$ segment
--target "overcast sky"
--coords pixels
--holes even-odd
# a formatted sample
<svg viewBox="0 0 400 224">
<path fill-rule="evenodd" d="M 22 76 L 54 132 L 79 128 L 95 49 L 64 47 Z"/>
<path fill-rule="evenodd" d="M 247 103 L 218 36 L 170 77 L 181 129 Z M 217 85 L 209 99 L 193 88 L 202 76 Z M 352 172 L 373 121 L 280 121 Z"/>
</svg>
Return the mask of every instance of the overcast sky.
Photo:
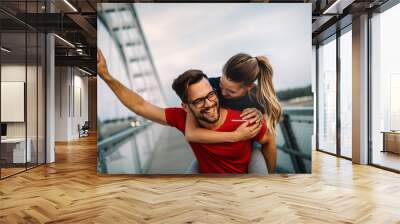
<svg viewBox="0 0 400 224">
<path fill-rule="evenodd" d="M 232 56 L 241 52 L 247 53 L 253 56 L 262 55 L 268 56 L 274 67 L 274 83 L 277 90 L 309 85 L 311 84 L 311 4 L 273 4 L 257 3 L 231 4 L 227 3 L 221 4 L 212 3 L 208 4 L 201 3 L 172 4 L 142 3 L 135 6 L 156 67 L 170 104 L 175 105 L 179 102 L 171 87 L 173 79 L 178 75 L 189 69 L 200 69 L 210 76 L 216 76 L 221 74 L 222 66 Z"/>
</svg>

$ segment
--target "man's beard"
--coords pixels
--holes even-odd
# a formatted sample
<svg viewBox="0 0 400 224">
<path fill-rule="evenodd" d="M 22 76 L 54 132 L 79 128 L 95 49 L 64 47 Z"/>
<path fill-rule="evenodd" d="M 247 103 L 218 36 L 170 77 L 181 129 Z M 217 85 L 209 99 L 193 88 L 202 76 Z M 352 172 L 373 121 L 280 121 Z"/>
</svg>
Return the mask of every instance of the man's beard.
<svg viewBox="0 0 400 224">
<path fill-rule="evenodd" d="M 204 108 L 199 111 L 201 112 L 195 113 L 189 105 L 189 107 L 192 113 L 195 117 L 196 119 L 200 121 L 200 120 L 211 124 L 215 123 L 219 120 L 220 116 L 220 106 L 218 102 L 215 102 L 215 104 L 209 107 Z M 214 109 L 212 108 L 216 108 L 217 118 L 213 120 L 208 119 L 207 117 L 203 115 L 208 109 Z"/>
</svg>

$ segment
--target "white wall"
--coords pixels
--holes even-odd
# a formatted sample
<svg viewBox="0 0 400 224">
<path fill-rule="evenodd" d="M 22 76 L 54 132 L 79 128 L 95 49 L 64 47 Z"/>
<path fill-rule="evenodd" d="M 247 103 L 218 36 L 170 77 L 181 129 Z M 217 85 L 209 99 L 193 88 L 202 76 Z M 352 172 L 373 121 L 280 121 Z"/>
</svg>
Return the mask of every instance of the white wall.
<svg viewBox="0 0 400 224">
<path fill-rule="evenodd" d="M 56 85 L 55 98 L 55 141 L 67 141 L 79 138 L 78 128 L 78 124 L 82 126 L 88 119 L 88 78 L 81 72 L 75 68 L 69 67 L 56 67 L 56 80 L 55 87 Z M 80 105 L 81 107 L 81 114 L 80 111 Z"/>
<path fill-rule="evenodd" d="M 69 98 L 68 93 L 69 78 L 68 73 L 68 67 L 56 67 L 55 70 L 55 141 L 66 141 L 68 138 L 68 118 L 69 114 L 68 113 L 68 102 Z"/>
<path fill-rule="evenodd" d="M 73 136 L 77 136 L 79 135 L 77 126 L 79 125 L 77 124 L 83 125 L 85 121 L 88 121 L 88 77 L 79 75 L 84 73 L 81 73 L 77 70 L 75 70 L 74 81 L 74 101 L 75 104 L 74 109 L 75 113 L 73 113 L 72 126 L 71 135 Z M 77 76 L 77 71 L 79 72 Z"/>
<path fill-rule="evenodd" d="M 9 82 L 14 81 L 23 82 L 27 81 L 25 79 L 26 69 L 25 65 L 19 65 L 15 64 L 17 65 L 2 65 L 1 68 L 1 81 L 4 82 Z M 10 137 L 25 137 L 25 123 L 23 122 L 7 122 L 7 136 Z M 1 108 L 1 110 L 7 110 L 7 108 Z M 30 69 L 32 68 L 27 68 Z"/>
</svg>

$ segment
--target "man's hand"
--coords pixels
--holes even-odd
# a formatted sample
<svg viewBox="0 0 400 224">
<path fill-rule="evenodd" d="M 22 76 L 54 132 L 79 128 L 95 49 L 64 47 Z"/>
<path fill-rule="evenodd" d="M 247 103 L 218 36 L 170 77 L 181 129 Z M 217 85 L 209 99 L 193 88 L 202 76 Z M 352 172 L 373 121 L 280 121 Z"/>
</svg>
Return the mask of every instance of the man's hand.
<svg viewBox="0 0 400 224">
<path fill-rule="evenodd" d="M 97 72 L 100 76 L 101 78 L 105 80 L 105 79 L 109 78 L 110 75 L 109 75 L 106 62 L 104 57 L 100 49 L 98 47 L 97 50 Z"/>
<path fill-rule="evenodd" d="M 247 108 L 243 110 L 240 116 L 241 116 L 242 119 L 247 120 L 250 124 L 259 123 L 260 123 L 263 118 L 263 114 L 258 110 L 255 108 Z"/>
<path fill-rule="evenodd" d="M 100 49 L 97 49 L 97 72 L 100 76 L 116 95 L 123 104 L 129 109 L 135 113 L 143 117 L 163 125 L 167 125 L 165 114 L 163 109 L 148 102 L 144 99 L 138 94 L 125 86 L 111 75 L 108 71 L 105 59 Z"/>
<path fill-rule="evenodd" d="M 255 137 L 259 132 L 261 128 L 262 127 L 261 122 L 251 125 L 248 124 L 250 124 L 249 121 L 246 121 L 237 128 L 234 132 L 236 133 L 237 137 L 237 141 L 244 141 Z"/>
</svg>

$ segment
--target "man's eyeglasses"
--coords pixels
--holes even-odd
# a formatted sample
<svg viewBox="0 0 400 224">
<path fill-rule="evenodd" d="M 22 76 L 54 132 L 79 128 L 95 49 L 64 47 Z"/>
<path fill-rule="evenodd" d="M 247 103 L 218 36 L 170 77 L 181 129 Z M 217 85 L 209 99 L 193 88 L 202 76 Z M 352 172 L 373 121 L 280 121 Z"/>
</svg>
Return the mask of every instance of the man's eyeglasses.
<svg viewBox="0 0 400 224">
<path fill-rule="evenodd" d="M 206 99 L 208 99 L 210 101 L 216 101 L 217 99 L 217 95 L 216 91 L 212 91 L 208 93 L 207 96 L 200 98 L 198 98 L 191 102 L 190 104 L 193 104 L 195 107 L 200 108 L 204 107 Z"/>
</svg>

